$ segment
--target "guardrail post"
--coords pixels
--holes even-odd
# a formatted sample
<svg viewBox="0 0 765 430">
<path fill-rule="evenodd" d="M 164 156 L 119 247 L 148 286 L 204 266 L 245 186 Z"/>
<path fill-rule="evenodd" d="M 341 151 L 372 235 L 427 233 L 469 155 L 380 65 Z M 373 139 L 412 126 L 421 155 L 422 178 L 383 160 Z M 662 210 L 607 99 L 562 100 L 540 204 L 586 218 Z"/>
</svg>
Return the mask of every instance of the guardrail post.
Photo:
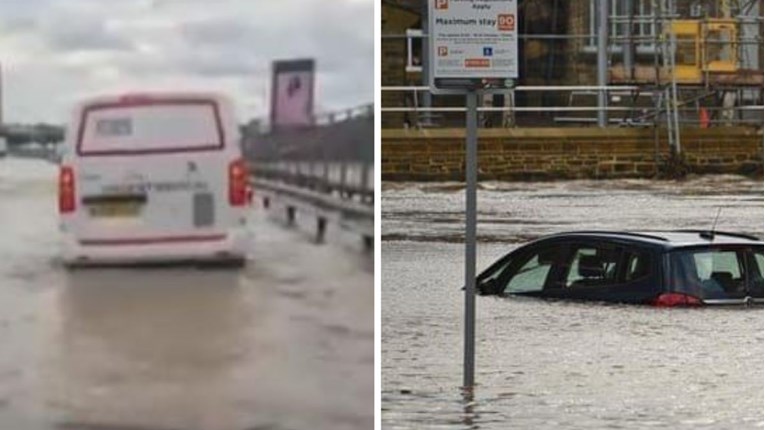
<svg viewBox="0 0 765 430">
<path fill-rule="evenodd" d="M 331 192 L 332 188 L 330 184 L 330 164 L 329 157 L 327 157 L 326 151 L 324 151 L 323 164 L 323 191 Z"/>
<path fill-rule="evenodd" d="M 371 165 L 367 162 L 363 162 L 362 164 L 361 179 L 361 187 L 362 192 L 365 192 L 369 190 L 369 183 L 370 169 Z"/>
<path fill-rule="evenodd" d="M 368 251 L 372 250 L 374 246 L 374 241 L 372 236 L 368 235 L 364 235 L 363 238 L 364 250 Z"/>
<path fill-rule="evenodd" d="M 348 173 L 347 168 L 348 168 L 347 164 L 347 160 L 343 160 L 341 164 L 341 168 L 340 191 L 340 197 L 344 199 L 347 195 L 347 179 Z"/>
<path fill-rule="evenodd" d="M 287 219 L 288 225 L 293 225 L 295 224 L 296 216 L 296 210 L 294 206 L 288 206 L 287 209 Z"/>
<path fill-rule="evenodd" d="M 317 218 L 317 243 L 322 243 L 324 240 L 326 231 L 327 223 L 327 219 L 324 217 L 320 216 L 318 217 Z"/>
</svg>

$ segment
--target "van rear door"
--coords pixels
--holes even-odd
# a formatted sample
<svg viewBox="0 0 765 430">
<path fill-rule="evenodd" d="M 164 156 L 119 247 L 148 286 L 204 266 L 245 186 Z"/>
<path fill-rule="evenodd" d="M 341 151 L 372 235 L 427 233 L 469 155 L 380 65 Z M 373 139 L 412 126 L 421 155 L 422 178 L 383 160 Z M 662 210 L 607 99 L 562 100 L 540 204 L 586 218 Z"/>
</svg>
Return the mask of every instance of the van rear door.
<svg viewBox="0 0 765 430">
<path fill-rule="evenodd" d="M 76 170 L 80 208 L 76 212 L 75 232 L 85 244 L 114 243 L 212 238 L 218 238 L 231 222 L 228 204 L 228 165 L 234 157 L 227 149 L 225 128 L 219 104 L 210 99 L 153 99 L 89 105 L 83 110 L 76 142 Z"/>
</svg>

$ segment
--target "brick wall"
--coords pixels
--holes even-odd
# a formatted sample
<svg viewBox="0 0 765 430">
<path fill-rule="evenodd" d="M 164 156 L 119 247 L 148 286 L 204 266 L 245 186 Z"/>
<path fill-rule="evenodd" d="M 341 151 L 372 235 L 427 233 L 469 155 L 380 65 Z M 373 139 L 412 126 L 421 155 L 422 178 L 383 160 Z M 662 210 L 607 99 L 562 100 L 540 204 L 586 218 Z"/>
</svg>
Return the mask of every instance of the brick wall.
<svg viewBox="0 0 765 430">
<path fill-rule="evenodd" d="M 479 175 L 482 180 L 519 180 L 597 178 L 648 178 L 663 174 L 670 175 L 685 173 L 730 173 L 762 175 L 763 165 L 762 135 L 752 128 L 685 129 L 681 138 L 684 150 L 682 163 L 668 163 L 669 153 L 665 140 L 661 140 L 657 149 L 653 129 L 598 129 L 592 128 L 570 129 L 549 128 L 545 129 L 482 129 L 479 134 Z M 464 129 L 440 129 L 436 130 L 382 130 L 382 180 L 406 180 L 427 181 L 462 180 L 464 176 Z M 659 136 L 663 137 L 667 134 L 662 131 Z"/>
</svg>

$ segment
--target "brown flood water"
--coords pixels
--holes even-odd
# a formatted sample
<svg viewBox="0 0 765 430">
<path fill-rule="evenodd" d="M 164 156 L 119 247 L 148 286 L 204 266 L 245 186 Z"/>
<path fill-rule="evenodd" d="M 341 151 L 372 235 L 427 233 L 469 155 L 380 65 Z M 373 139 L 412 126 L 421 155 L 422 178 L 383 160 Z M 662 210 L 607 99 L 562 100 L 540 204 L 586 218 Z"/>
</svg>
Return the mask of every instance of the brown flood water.
<svg viewBox="0 0 765 430">
<path fill-rule="evenodd" d="M 761 429 L 763 425 L 763 309 L 659 309 L 648 307 L 546 301 L 533 299 L 481 297 L 477 300 L 477 384 L 474 402 L 465 403 L 459 390 L 462 379 L 462 350 L 464 193 L 459 183 L 407 184 L 384 184 L 383 200 L 382 291 L 382 428 L 399 429 L 509 429 Z M 483 183 L 479 192 L 478 263 L 479 270 L 529 239 L 565 230 L 710 228 L 719 207 L 723 207 L 718 229 L 763 235 L 763 181 L 725 176 L 696 178 L 684 182 L 620 181 L 579 181 L 548 183 Z"/>
<path fill-rule="evenodd" d="M 85 270 L 68 272 L 58 264 L 54 182 L 55 168 L 37 160 L 0 160 L 0 384 L 0 429 L 172 430 L 177 429 L 223 430 L 266 429 L 343 429 L 372 428 L 374 413 L 374 298 L 372 257 L 363 252 L 360 239 L 344 232 L 329 231 L 329 243 L 318 247 L 311 242 L 309 232 L 284 228 L 283 221 L 256 209 L 251 223 L 254 239 L 248 266 L 243 270 L 190 268 Z"/>
</svg>

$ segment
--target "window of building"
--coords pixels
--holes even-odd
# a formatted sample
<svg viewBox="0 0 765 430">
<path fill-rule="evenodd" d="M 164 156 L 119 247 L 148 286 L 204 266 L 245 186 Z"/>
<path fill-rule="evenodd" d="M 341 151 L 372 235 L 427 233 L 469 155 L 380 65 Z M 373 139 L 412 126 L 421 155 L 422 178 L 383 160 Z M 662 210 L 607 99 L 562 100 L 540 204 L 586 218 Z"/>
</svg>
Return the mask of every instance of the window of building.
<svg viewBox="0 0 765 430">
<path fill-rule="evenodd" d="M 423 33 L 421 29 L 406 29 L 407 51 L 407 58 L 406 71 L 410 73 L 415 73 L 422 72 L 422 43 Z"/>
</svg>

